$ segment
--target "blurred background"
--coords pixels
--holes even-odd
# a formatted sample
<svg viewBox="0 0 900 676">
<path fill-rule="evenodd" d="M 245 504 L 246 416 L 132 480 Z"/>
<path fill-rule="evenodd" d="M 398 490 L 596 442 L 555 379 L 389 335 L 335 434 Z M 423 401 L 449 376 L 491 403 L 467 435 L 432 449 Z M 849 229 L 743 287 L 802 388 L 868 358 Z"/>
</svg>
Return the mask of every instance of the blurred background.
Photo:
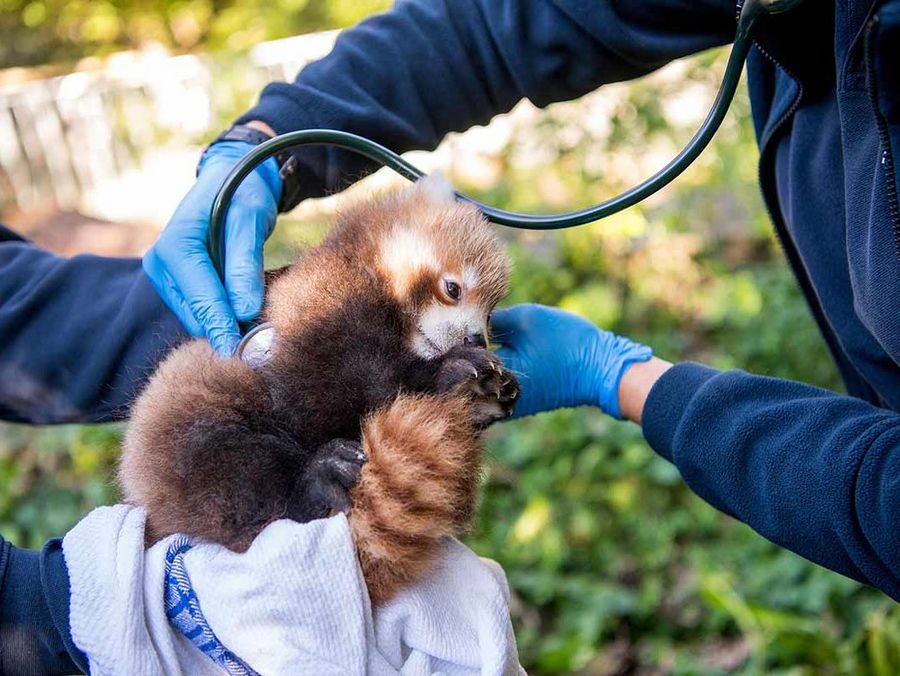
<svg viewBox="0 0 900 676">
<path fill-rule="evenodd" d="M 647 448 L 637 427 L 608 420 L 594 410 L 569 410 L 506 424 L 491 431 L 483 502 L 469 543 L 479 554 L 497 559 L 507 571 L 522 662 L 534 674 L 894 674 L 900 661 L 900 612 L 888 598 L 776 547 L 691 495 L 674 468 Z M 389 5 L 388 0 L 0 0 L 0 214 L 2 220 L 56 253 L 142 254 L 190 186 L 200 149 L 272 79 L 291 79 L 302 64 L 326 54 L 337 30 Z M 652 199 L 600 224 L 546 234 L 503 231 L 516 264 L 510 303 L 532 301 L 558 305 L 647 344 L 669 360 L 693 359 L 840 389 L 839 380 L 772 233 L 756 184 L 757 152 L 743 92 L 713 145 L 684 177 Z M 452 136 L 434 153 L 411 155 L 425 169 L 441 168 L 462 189 L 507 209 L 563 211 L 596 202 L 648 175 L 680 149 L 704 116 L 718 83 L 725 53 L 715 51 L 673 64 L 651 77 L 540 111 L 525 103 L 483 128 Z M 120 426 L 67 426 L 42 429 L 0 424 L 0 533 L 20 546 L 39 547 L 47 537 L 61 535 L 91 508 L 118 499 L 112 480 L 121 432 Z M 322 235 L 339 196 L 303 204 L 282 220 L 269 246 L 268 262 L 277 265 Z M 382 171 L 352 190 L 369 191 L 400 183 Z"/>
</svg>

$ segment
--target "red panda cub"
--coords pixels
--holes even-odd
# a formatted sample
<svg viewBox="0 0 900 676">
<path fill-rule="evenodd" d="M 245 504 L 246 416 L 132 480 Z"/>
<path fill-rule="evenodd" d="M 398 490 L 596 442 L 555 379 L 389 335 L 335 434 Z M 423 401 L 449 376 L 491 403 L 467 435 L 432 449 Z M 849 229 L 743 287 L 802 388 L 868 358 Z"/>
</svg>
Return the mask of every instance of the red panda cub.
<svg viewBox="0 0 900 676">
<path fill-rule="evenodd" d="M 432 566 L 442 537 L 460 533 L 469 524 L 475 504 L 481 451 L 480 434 L 486 425 L 510 415 L 519 392 L 516 380 L 487 349 L 489 314 L 508 289 L 508 259 L 492 228 L 474 207 L 456 201 L 448 184 L 431 177 L 406 190 L 374 198 L 343 211 L 322 244 L 303 252 L 294 264 L 278 272 L 268 286 L 263 318 L 274 326 L 275 340 L 269 360 L 259 366 L 215 356 L 204 339 L 180 346 L 160 366 L 135 404 L 125 438 L 118 479 L 126 500 L 147 510 L 147 544 L 179 532 L 243 552 L 267 524 L 282 517 L 304 522 L 346 511 L 372 602 L 381 603 Z"/>
</svg>

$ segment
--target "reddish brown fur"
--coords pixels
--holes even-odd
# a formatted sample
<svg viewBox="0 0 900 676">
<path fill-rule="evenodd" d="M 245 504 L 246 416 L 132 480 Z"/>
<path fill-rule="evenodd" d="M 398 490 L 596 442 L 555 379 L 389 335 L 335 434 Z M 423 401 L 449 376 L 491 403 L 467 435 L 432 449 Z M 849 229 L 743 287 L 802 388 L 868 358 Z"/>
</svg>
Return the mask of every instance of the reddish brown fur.
<svg viewBox="0 0 900 676">
<path fill-rule="evenodd" d="M 250 447 L 238 453 L 223 452 L 204 458 L 186 459 L 178 450 L 191 445 L 191 435 L 216 436 L 224 445 L 232 431 L 243 429 L 247 419 L 259 414 L 268 404 L 268 396 L 259 375 L 239 359 L 223 360 L 216 357 L 206 341 L 193 341 L 172 353 L 161 365 L 133 408 L 119 470 L 120 483 L 128 501 L 143 506 L 147 512 L 146 540 L 149 544 L 168 534 L 182 532 L 219 542 L 236 549 L 245 549 L 251 540 L 233 541 L 222 536 L 233 527 L 226 520 L 230 512 L 217 488 L 223 481 L 248 494 L 262 494 L 255 480 L 273 481 L 270 472 L 259 472 L 258 457 Z M 196 481 L 193 475 L 200 463 L 209 474 L 204 481 Z M 277 436 L 258 440 L 278 445 Z M 261 530 L 266 521 L 257 523 Z M 185 466 L 188 459 L 194 466 Z"/>
<path fill-rule="evenodd" d="M 507 413 L 515 396 L 511 378 L 499 369 L 497 360 L 480 348 L 456 348 L 437 358 L 424 358 L 410 351 L 409 341 L 419 309 L 434 298 L 435 278 L 445 271 L 478 270 L 478 287 L 472 290 L 486 315 L 507 289 L 507 260 L 493 232 L 474 208 L 456 203 L 436 204 L 423 190 L 412 190 L 375 199 L 346 211 L 321 246 L 309 250 L 270 284 L 264 318 L 276 325 L 278 342 L 272 361 L 256 371 L 237 359 L 219 360 L 203 340 L 188 343 L 165 360 L 134 407 L 124 447 L 119 476 L 126 500 L 147 508 L 148 543 L 178 531 L 243 551 L 267 522 L 286 517 L 302 521 L 327 515 L 310 506 L 308 469 L 333 439 L 361 440 L 369 459 L 354 490 L 349 516 L 360 559 L 374 601 L 384 600 L 431 565 L 440 538 L 463 530 L 475 508 L 480 424 Z M 411 284 L 398 284 L 397 271 L 384 264 L 381 247 L 397 224 L 409 224 L 432 244 L 440 258 L 438 270 L 411 270 Z M 476 386 L 471 380 L 472 367 L 489 377 Z"/>
<path fill-rule="evenodd" d="M 466 412 L 469 404 L 464 397 L 404 396 L 398 398 L 387 408 L 372 415 L 366 422 L 363 433 L 364 446 L 369 458 L 359 483 L 352 491 L 353 506 L 349 518 L 360 561 L 372 600 L 376 604 L 392 596 L 398 589 L 414 580 L 431 566 L 442 538 L 460 533 L 470 522 L 476 500 L 481 449 Z"/>
</svg>

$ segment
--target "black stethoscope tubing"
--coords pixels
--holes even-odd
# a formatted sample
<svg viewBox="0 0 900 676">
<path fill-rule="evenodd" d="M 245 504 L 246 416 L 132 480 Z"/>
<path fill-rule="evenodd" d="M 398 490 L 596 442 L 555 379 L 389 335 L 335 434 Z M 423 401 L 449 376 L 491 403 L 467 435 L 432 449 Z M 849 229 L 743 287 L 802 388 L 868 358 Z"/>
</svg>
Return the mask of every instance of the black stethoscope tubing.
<svg viewBox="0 0 900 676">
<path fill-rule="evenodd" d="M 721 85 L 711 109 L 700 128 L 682 151 L 657 173 L 630 189 L 595 206 L 562 214 L 542 215 L 511 212 L 488 205 L 456 192 L 458 199 L 473 204 L 491 221 L 500 225 L 524 229 L 545 230 L 568 228 L 600 220 L 643 201 L 678 177 L 706 148 L 719 128 L 733 100 L 751 44 L 752 30 L 759 16 L 784 12 L 800 4 L 800 0 L 746 0 L 740 10 L 736 33 Z M 208 245 L 211 258 L 220 277 L 224 279 L 225 244 L 224 225 L 230 201 L 242 181 L 261 163 L 286 149 L 306 145 L 328 145 L 351 151 L 392 169 L 413 182 L 426 174 L 392 151 L 369 139 L 347 132 L 325 129 L 308 129 L 279 135 L 257 146 L 239 161 L 224 180 L 211 209 Z"/>
</svg>

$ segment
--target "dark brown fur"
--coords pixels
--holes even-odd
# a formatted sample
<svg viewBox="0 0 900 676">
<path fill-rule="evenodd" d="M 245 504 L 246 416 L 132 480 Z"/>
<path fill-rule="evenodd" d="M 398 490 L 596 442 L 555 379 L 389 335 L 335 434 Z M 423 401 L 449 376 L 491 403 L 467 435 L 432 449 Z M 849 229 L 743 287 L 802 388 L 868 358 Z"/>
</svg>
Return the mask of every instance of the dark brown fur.
<svg viewBox="0 0 900 676">
<path fill-rule="evenodd" d="M 278 517 L 306 521 L 342 508 L 349 490 L 349 517 L 361 564 L 374 602 L 383 601 L 430 566 L 441 537 L 460 532 L 469 521 L 475 502 L 480 451 L 479 434 L 483 425 L 508 414 L 518 392 L 514 380 L 485 349 L 460 345 L 435 358 L 422 358 L 408 346 L 420 309 L 434 300 L 440 272 L 477 269 L 479 284 L 472 291 L 486 314 L 506 292 L 507 260 L 489 227 L 473 208 L 455 203 L 438 203 L 420 188 L 372 200 L 345 212 L 323 244 L 306 252 L 270 284 L 264 316 L 276 326 L 278 341 L 272 361 L 255 371 L 238 359 L 221 360 L 201 340 L 180 347 L 162 364 L 133 409 L 120 468 L 120 480 L 126 499 L 147 509 L 148 543 L 177 531 L 244 551 L 263 527 Z M 407 224 L 435 246 L 440 270 L 400 269 L 385 262 L 384 245 L 399 224 Z M 361 466 L 353 451 L 361 444 L 369 460 Z"/>
</svg>

